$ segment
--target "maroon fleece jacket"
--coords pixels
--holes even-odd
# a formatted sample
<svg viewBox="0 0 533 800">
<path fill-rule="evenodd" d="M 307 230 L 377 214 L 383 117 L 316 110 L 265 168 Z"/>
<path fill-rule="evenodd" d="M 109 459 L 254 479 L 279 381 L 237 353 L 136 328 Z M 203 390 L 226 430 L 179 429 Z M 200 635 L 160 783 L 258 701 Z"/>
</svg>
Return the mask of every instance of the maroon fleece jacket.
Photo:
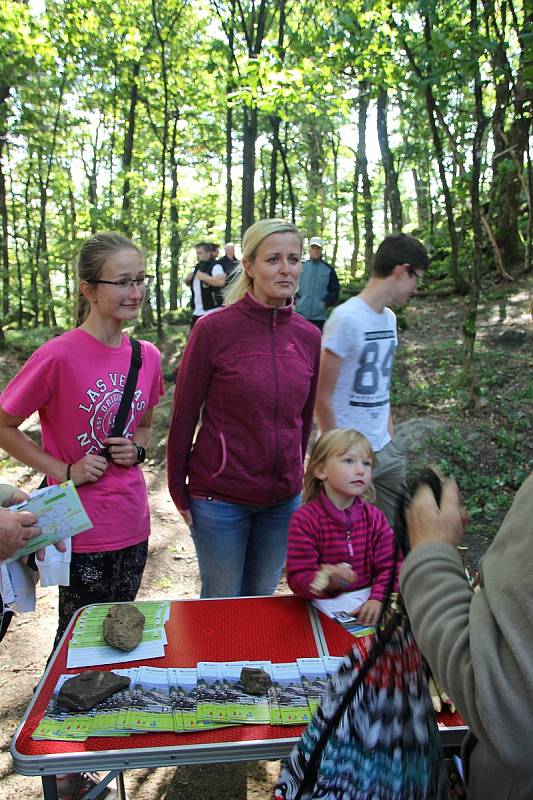
<svg viewBox="0 0 533 800">
<path fill-rule="evenodd" d="M 212 497 L 229 502 L 247 505 L 271 505 L 291 498 L 302 490 L 303 461 L 311 429 L 320 357 L 320 331 L 293 311 L 293 304 L 277 308 L 261 303 L 250 293 L 236 303 L 199 319 L 192 331 L 181 361 L 175 393 L 167 456 L 169 490 L 178 510 L 190 509 L 190 497 Z M 193 447 L 192 441 L 201 414 L 201 424 Z"/>
</svg>

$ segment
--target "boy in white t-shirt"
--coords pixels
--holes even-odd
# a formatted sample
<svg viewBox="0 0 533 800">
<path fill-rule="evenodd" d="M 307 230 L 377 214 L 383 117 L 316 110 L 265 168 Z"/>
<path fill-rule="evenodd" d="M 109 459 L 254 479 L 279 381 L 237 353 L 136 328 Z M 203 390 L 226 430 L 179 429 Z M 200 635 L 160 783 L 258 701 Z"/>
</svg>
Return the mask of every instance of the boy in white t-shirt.
<svg viewBox="0 0 533 800">
<path fill-rule="evenodd" d="M 422 278 L 428 264 L 427 251 L 420 241 L 408 234 L 395 234 L 386 237 L 378 248 L 374 259 L 371 277 L 361 293 L 336 308 L 325 325 L 317 396 L 316 411 L 321 431 L 337 428 L 356 428 L 370 440 L 376 456 L 376 466 L 373 473 L 373 481 L 377 495 L 376 504 L 387 516 L 392 525 L 395 521 L 395 509 L 405 481 L 405 460 L 402 452 L 393 441 L 393 425 L 390 407 L 390 383 L 397 341 L 396 317 L 388 305 L 403 306 L 416 292 L 417 279 Z"/>
</svg>

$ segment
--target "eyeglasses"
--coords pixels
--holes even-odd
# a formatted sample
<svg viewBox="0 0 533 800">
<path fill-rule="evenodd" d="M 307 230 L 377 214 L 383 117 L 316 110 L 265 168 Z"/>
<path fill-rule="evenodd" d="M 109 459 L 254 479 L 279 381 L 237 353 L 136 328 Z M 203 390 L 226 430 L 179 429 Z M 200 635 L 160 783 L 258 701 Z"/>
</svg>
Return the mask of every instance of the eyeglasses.
<svg viewBox="0 0 533 800">
<path fill-rule="evenodd" d="M 148 290 L 152 285 L 154 280 L 154 276 L 148 275 L 132 279 L 124 278 L 114 281 L 99 279 L 88 280 L 87 283 L 111 285 L 115 287 L 120 291 L 128 291 L 135 286 L 136 287 L 142 290 Z"/>
<path fill-rule="evenodd" d="M 421 281 L 424 277 L 424 271 L 406 264 L 407 271 L 409 276 L 412 277 L 416 277 L 416 279 Z"/>
</svg>

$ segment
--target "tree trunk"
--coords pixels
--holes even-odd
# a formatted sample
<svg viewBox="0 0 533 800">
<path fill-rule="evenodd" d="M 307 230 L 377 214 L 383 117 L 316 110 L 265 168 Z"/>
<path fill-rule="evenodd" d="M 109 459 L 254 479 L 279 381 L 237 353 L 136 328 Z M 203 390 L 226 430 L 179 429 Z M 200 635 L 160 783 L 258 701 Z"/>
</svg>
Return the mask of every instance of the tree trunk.
<svg viewBox="0 0 533 800">
<path fill-rule="evenodd" d="M 4 168 L 4 150 L 7 140 L 7 99 L 10 93 L 10 87 L 0 87 L 0 254 L 2 265 L 2 320 L 8 316 L 10 309 L 10 280 L 8 234 L 8 218 L 5 177 Z"/>
<path fill-rule="evenodd" d="M 177 193 L 178 193 L 178 173 L 176 155 L 177 129 L 178 114 L 175 114 L 170 150 L 171 179 L 170 208 L 169 214 L 170 218 L 170 272 L 169 295 L 169 306 L 170 310 L 176 310 L 178 307 L 178 288 L 179 260 L 181 251 L 182 243 L 179 227 L 179 209 Z"/>
<path fill-rule="evenodd" d="M 166 20 L 166 26 L 161 25 L 158 16 L 157 0 L 152 0 L 151 7 L 156 36 L 159 44 L 160 54 L 161 73 L 163 85 L 163 125 L 161 146 L 160 171 L 161 188 L 156 225 L 156 258 L 155 262 L 156 284 L 155 292 L 156 298 L 156 310 L 158 338 L 161 339 L 163 334 L 162 323 L 162 313 L 164 306 L 164 302 L 161 265 L 162 261 L 162 226 L 165 209 L 166 187 L 166 174 L 169 128 L 169 96 L 167 58 L 167 40 L 180 11 L 175 12 L 171 20 Z M 165 27 L 167 31 L 167 39 L 163 37 L 162 31 Z M 151 304 L 145 304 L 145 311 L 151 310 Z"/>
<path fill-rule="evenodd" d="M 360 176 L 359 169 L 359 161 L 355 152 L 354 172 L 352 182 L 352 203 L 351 214 L 352 224 L 353 246 L 351 259 L 350 272 L 353 279 L 356 276 L 360 245 L 359 207 L 359 180 Z"/>
<path fill-rule="evenodd" d="M 412 168 L 412 173 L 415 189 L 417 213 L 417 225 L 421 233 L 429 231 L 432 233 L 432 216 L 430 187 L 429 183 L 416 168 Z"/>
<path fill-rule="evenodd" d="M 245 106 L 243 116 L 243 155 L 242 188 L 242 209 L 241 236 L 254 221 L 254 205 L 255 201 L 254 192 L 255 164 L 256 160 L 255 153 L 255 147 L 257 136 L 257 110 L 255 107 Z"/>
<path fill-rule="evenodd" d="M 17 280 L 17 327 L 22 330 L 23 324 L 23 300 L 24 294 L 23 290 L 22 267 L 19 249 L 18 217 L 15 200 L 15 193 L 13 187 L 13 179 L 11 169 L 9 175 L 11 202 L 11 214 L 12 236 L 15 253 L 15 260 Z M 7 161 L 11 163 L 8 156 Z M 6 146 L 6 154 L 7 152 L 7 144 Z"/>
<path fill-rule="evenodd" d="M 389 144 L 387 124 L 387 107 L 388 103 L 387 90 L 382 86 L 379 91 L 377 103 L 377 130 L 380 149 L 385 177 L 385 190 L 391 214 L 391 219 L 392 231 L 396 233 L 401 231 L 403 226 L 403 217 L 401 200 L 398 185 L 398 178 Z"/>
<path fill-rule="evenodd" d="M 46 220 L 48 196 L 48 191 L 53 161 L 55 157 L 55 150 L 61 114 L 63 110 L 63 98 L 66 81 L 67 68 L 64 64 L 59 90 L 56 113 L 54 119 L 51 142 L 46 159 L 43 158 L 45 175 L 43 179 L 41 158 L 38 154 L 38 165 L 37 176 L 39 184 L 40 203 L 39 208 L 39 227 L 36 240 L 35 263 L 40 275 L 43 294 L 43 324 L 57 326 L 49 275 L 46 224 Z"/>
<path fill-rule="evenodd" d="M 258 114 L 255 98 L 251 98 L 250 103 L 245 105 L 243 111 L 243 156 L 241 234 L 254 222 L 254 202 L 255 152 L 258 124 Z M 254 4 L 247 20 L 240 2 L 238 4 L 241 25 L 247 44 L 249 62 L 254 62 L 261 51 L 266 30 L 268 0 L 261 0 L 257 10 Z"/>
<path fill-rule="evenodd" d="M 474 350 L 476 334 L 477 311 L 479 302 L 483 233 L 480 203 L 480 181 L 482 161 L 482 144 L 484 131 L 488 123 L 483 111 L 482 86 L 478 59 L 476 60 L 474 71 L 474 92 L 476 115 L 476 127 L 472 149 L 472 165 L 470 186 L 471 206 L 471 219 L 474 242 L 474 250 L 469 285 L 469 301 L 463 326 L 463 365 L 468 384 L 469 400 L 469 407 L 475 408 L 479 399 L 479 386 L 475 364 Z M 474 47 L 478 37 L 477 0 L 470 0 L 470 30 Z"/>
<path fill-rule="evenodd" d="M 69 214 L 65 216 L 69 219 L 70 226 L 65 225 L 67 241 L 71 243 L 67 251 L 67 255 L 64 262 L 64 277 L 67 312 L 67 320 L 70 325 L 74 318 L 75 310 L 72 295 L 72 288 L 71 284 L 74 283 L 71 278 L 71 271 L 72 251 L 77 238 L 76 211 L 76 201 L 72 186 L 73 185 L 72 176 L 70 172 L 69 177 L 68 199 L 69 203 Z"/>
<path fill-rule="evenodd" d="M 133 65 L 128 118 L 125 136 L 122 160 L 122 169 L 124 178 L 123 187 L 122 207 L 121 218 L 121 229 L 129 236 L 131 236 L 131 204 L 130 193 L 131 189 L 130 174 L 133 157 L 134 142 L 136 115 L 136 108 L 138 100 L 138 80 L 140 72 L 140 62 L 135 62 Z"/>
<path fill-rule="evenodd" d="M 451 249 L 450 258 L 450 270 L 455 289 L 459 294 L 464 294 L 468 288 L 464 279 L 459 273 L 458 258 L 459 244 L 455 224 L 452 196 L 449 186 L 444 160 L 444 151 L 436 120 L 438 116 L 445 127 L 445 122 L 439 112 L 432 89 L 432 61 L 433 55 L 431 22 L 428 13 L 422 13 L 423 30 L 428 66 L 428 72 L 423 72 L 419 66 L 412 51 L 405 41 L 396 23 L 392 20 L 393 25 L 402 37 L 402 43 L 409 61 L 415 73 L 423 83 L 425 104 L 438 168 L 444 202 Z"/>
<path fill-rule="evenodd" d="M 34 153 L 30 150 L 28 153 L 28 158 L 27 173 L 24 188 L 24 199 L 25 229 L 27 249 L 26 250 L 29 263 L 30 273 L 30 296 L 33 319 L 32 321 L 35 328 L 39 325 L 40 308 L 36 264 L 34 256 L 33 238 L 34 232 L 34 227 L 31 213 L 32 207 L 32 199 L 30 191 L 30 184 L 35 167 L 34 162 Z"/>
<path fill-rule="evenodd" d="M 40 221 L 36 251 L 36 262 L 39 274 L 42 292 L 42 322 L 45 327 L 55 327 L 57 323 L 56 319 L 50 280 L 48 257 L 46 215 L 47 217 L 47 183 L 42 174 L 40 167 L 38 172 L 39 192 L 39 209 Z"/>
<path fill-rule="evenodd" d="M 276 218 L 277 198 L 277 177 L 278 153 L 279 131 L 281 119 L 277 116 L 271 116 L 270 121 L 273 133 L 272 146 L 270 165 L 270 177 L 269 200 L 269 218 Z"/>
<path fill-rule="evenodd" d="M 98 154 L 98 140 L 101 120 L 95 133 L 95 140 L 93 144 L 93 153 L 89 170 L 84 161 L 85 170 L 88 182 L 88 195 L 90 223 L 91 233 L 93 234 L 97 232 L 99 226 L 98 219 L 98 201 L 97 178 Z"/>
<path fill-rule="evenodd" d="M 282 217 L 285 217 L 285 206 L 284 202 L 285 184 L 285 180 L 289 198 L 289 202 L 291 210 L 290 219 L 294 225 L 296 218 L 296 202 L 293 184 L 287 157 L 287 148 L 288 126 L 286 123 L 285 128 L 285 142 L 282 142 L 279 136 L 279 129 L 277 133 L 277 151 L 281 157 L 283 166 L 283 170 L 281 194 L 282 205 L 281 212 Z M 276 135 L 276 131 L 273 127 L 273 134 Z"/>
<path fill-rule="evenodd" d="M 524 155 L 527 147 L 531 122 L 530 111 L 533 94 L 527 75 L 526 65 L 530 59 L 531 45 L 526 32 L 533 26 L 533 3 L 524 3 L 524 17 L 522 29 L 517 32 L 520 45 L 519 69 L 514 79 L 506 52 L 505 17 L 498 23 L 493 0 L 483 0 L 486 24 L 495 41 L 491 53 L 492 72 L 495 76 L 495 105 L 492 121 L 494 148 L 492 163 L 492 182 L 490 196 L 490 218 L 496 244 L 507 267 L 521 259 L 523 254 L 523 246 L 520 239 L 519 220 L 522 188 L 524 187 L 523 170 Z M 506 131 L 506 114 L 512 101 L 514 107 L 512 121 Z M 507 3 L 503 2 L 501 6 L 502 15 L 507 14 Z"/>
<path fill-rule="evenodd" d="M 459 273 L 458 255 L 459 246 L 454 217 L 452 197 L 448 182 L 444 160 L 444 152 L 436 121 L 436 104 L 431 83 L 428 77 L 425 84 L 425 95 L 426 107 L 439 173 L 445 207 L 451 249 L 450 258 L 450 270 L 456 291 L 463 295 L 468 288 L 464 279 Z M 427 13 L 424 17 L 424 36 L 428 53 L 432 56 L 432 44 L 431 23 Z"/>
<path fill-rule="evenodd" d="M 339 239 L 339 209 L 340 203 L 338 185 L 338 159 L 339 155 L 340 139 L 333 136 L 332 141 L 333 165 L 333 186 L 334 208 L 334 245 L 331 260 L 332 267 L 335 268 L 337 259 Z"/>
<path fill-rule="evenodd" d="M 373 229 L 371 189 L 366 151 L 366 128 L 369 102 L 368 81 L 360 81 L 359 86 L 358 115 L 358 139 L 357 150 L 358 172 L 361 177 L 362 184 L 363 212 L 365 236 L 365 277 L 370 275 L 373 256 Z"/>
<path fill-rule="evenodd" d="M 533 210 L 532 206 L 533 194 L 533 169 L 529 144 L 526 149 L 527 165 L 527 179 L 529 202 L 529 212 L 527 224 L 526 244 L 525 253 L 525 271 L 530 272 L 533 268 Z"/>
<path fill-rule="evenodd" d="M 262 146 L 259 153 L 260 173 L 260 188 L 258 206 L 259 219 L 267 218 L 267 200 L 269 196 L 269 189 L 267 175 L 269 171 L 267 147 Z"/>
<path fill-rule="evenodd" d="M 231 6 L 230 24 L 228 34 L 228 53 L 227 72 L 226 95 L 226 158 L 225 162 L 226 178 L 226 211 L 225 234 L 225 241 L 229 242 L 233 240 L 232 228 L 232 196 L 233 192 L 232 173 L 233 147 L 233 111 L 230 97 L 235 88 L 235 84 L 233 75 L 235 54 L 234 53 L 235 21 L 235 0 L 231 0 L 230 8 Z"/>
<path fill-rule="evenodd" d="M 305 137 L 308 149 L 308 164 L 306 172 L 308 195 L 306 206 L 304 210 L 304 229 L 307 237 L 321 236 L 324 225 L 324 193 L 323 176 L 326 162 L 323 146 L 323 130 L 314 119 L 308 118 L 305 131 Z"/>
<path fill-rule="evenodd" d="M 229 242 L 233 240 L 232 229 L 232 197 L 233 193 L 232 170 L 233 145 L 232 141 L 233 127 L 233 113 L 232 108 L 228 105 L 226 111 L 226 211 L 225 234 L 225 241 Z"/>
<path fill-rule="evenodd" d="M 113 74 L 112 111 L 112 124 L 109 142 L 108 161 L 108 170 L 109 176 L 107 194 L 107 206 L 112 210 L 115 201 L 114 192 L 114 172 L 115 150 L 117 130 L 118 86 L 119 88 L 118 67 L 116 59 L 113 59 Z"/>
<path fill-rule="evenodd" d="M 387 180 L 385 175 L 383 191 L 383 221 L 385 237 L 390 234 L 389 207 L 390 207 Z"/>
<path fill-rule="evenodd" d="M 270 117 L 271 126 L 274 134 L 273 138 L 270 169 L 270 191 L 269 218 L 275 218 L 277 205 L 277 173 L 278 159 L 280 118 L 276 115 Z M 278 26 L 278 41 L 277 46 L 280 64 L 283 65 L 285 57 L 284 37 L 285 29 L 285 21 L 286 17 L 285 0 L 278 0 L 279 23 Z"/>
</svg>

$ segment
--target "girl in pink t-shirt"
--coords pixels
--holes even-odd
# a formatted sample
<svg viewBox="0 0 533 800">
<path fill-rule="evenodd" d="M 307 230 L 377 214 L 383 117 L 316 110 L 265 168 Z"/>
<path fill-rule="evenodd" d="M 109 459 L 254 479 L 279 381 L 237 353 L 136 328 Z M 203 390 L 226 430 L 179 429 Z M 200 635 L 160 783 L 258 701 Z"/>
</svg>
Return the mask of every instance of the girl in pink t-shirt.
<svg viewBox="0 0 533 800">
<path fill-rule="evenodd" d="M 151 279 L 146 275 L 143 254 L 129 239 L 114 233 L 99 233 L 82 244 L 77 265 L 79 282 L 77 327 L 44 344 L 30 358 L 0 396 L 0 444 L 9 454 L 38 471 L 46 473 L 50 484 L 72 479 L 93 525 L 91 529 L 72 538 L 70 585 L 59 588 L 59 622 L 55 644 L 59 641 L 73 613 L 81 606 L 96 602 L 134 601 L 140 584 L 146 559 L 150 523 L 146 485 L 139 465 L 144 459 L 151 431 L 153 409 L 163 391 L 159 351 L 150 342 L 140 341 L 142 364 L 122 436 L 110 437 L 131 362 L 131 344 L 122 327 L 137 318 Z M 38 446 L 20 430 L 21 423 L 36 411 L 40 414 L 42 446 Z M 102 452 L 106 447 L 108 459 Z"/>
</svg>

